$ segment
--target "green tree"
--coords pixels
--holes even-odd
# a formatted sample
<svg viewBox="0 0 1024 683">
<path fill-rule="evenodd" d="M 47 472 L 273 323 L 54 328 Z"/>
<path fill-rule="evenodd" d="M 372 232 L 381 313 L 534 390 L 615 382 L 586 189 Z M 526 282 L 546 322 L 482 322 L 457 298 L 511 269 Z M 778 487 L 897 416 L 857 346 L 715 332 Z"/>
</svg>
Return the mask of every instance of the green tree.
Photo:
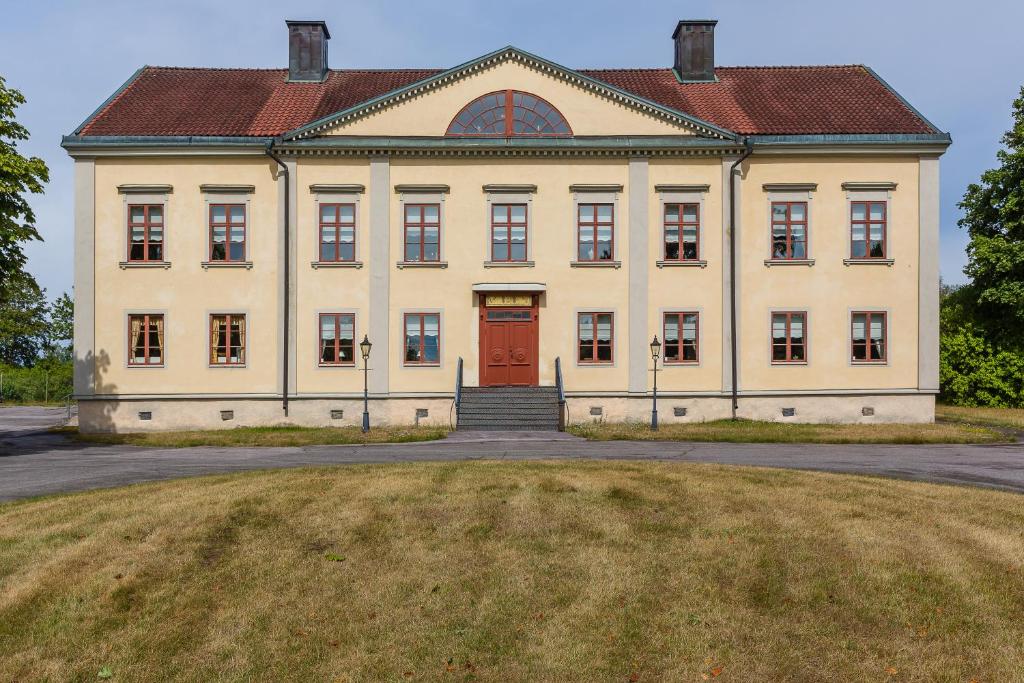
<svg viewBox="0 0 1024 683">
<path fill-rule="evenodd" d="M 33 365 L 39 357 L 41 350 L 45 348 L 49 331 L 48 312 L 49 308 L 44 291 L 30 274 L 24 271 L 16 271 L 0 282 L 0 362 L 9 365 L 28 367 Z"/>
<path fill-rule="evenodd" d="M 61 361 L 70 360 L 72 352 L 74 305 L 72 298 L 65 292 L 55 300 L 49 310 L 49 326 L 47 334 L 46 355 Z"/>
<path fill-rule="evenodd" d="M 27 193 L 42 193 L 43 184 L 49 181 L 49 171 L 44 162 L 36 157 L 26 158 L 17 151 L 17 141 L 29 139 L 28 130 L 15 120 L 15 109 L 26 101 L 19 91 L 7 87 L 4 78 L 0 75 L 0 285 L 23 271 L 25 260 L 22 244 L 27 241 L 41 239 L 36 229 L 34 213 L 26 198 Z"/>
<path fill-rule="evenodd" d="M 970 286 L 978 324 L 987 332 L 990 340 L 996 344 L 1024 345 L 1024 86 L 1013 104 L 1013 126 L 1002 138 L 1003 148 L 997 152 L 999 167 L 983 173 L 980 184 L 970 184 L 959 206 L 965 211 L 959 225 L 969 231 L 968 262 L 964 272 L 973 280 Z"/>
</svg>

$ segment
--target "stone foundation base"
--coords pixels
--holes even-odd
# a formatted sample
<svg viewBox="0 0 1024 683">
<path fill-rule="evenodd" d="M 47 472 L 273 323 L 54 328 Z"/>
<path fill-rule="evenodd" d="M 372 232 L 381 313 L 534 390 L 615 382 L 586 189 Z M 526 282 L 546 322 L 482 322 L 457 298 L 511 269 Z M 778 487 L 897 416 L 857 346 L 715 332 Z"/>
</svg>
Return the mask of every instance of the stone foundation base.
<svg viewBox="0 0 1024 683">
<path fill-rule="evenodd" d="M 226 429 L 244 426 L 294 425 L 315 427 L 359 426 L 362 420 L 363 402 L 357 399 L 292 399 L 289 403 L 289 414 L 285 417 L 280 399 L 84 399 L 79 401 L 79 426 L 82 432 L 93 433 Z M 929 423 L 934 421 L 934 396 L 925 394 L 902 395 L 801 395 L 739 398 L 738 417 L 755 420 L 808 423 Z M 371 426 L 415 425 L 448 426 L 454 423 L 453 401 L 449 398 L 390 398 L 369 400 Z M 650 397 L 569 397 L 567 401 L 567 425 L 596 422 L 650 421 L 651 403 Z M 658 398 L 659 423 L 697 422 L 727 419 L 731 416 L 729 397 L 702 397 L 698 398 Z"/>
<path fill-rule="evenodd" d="M 751 420 L 807 423 L 934 423 L 934 396 L 929 394 L 909 394 L 905 395 L 800 395 L 739 398 L 737 417 Z M 597 421 L 616 422 L 633 421 L 650 422 L 652 402 L 650 397 L 567 397 L 568 425 Z M 681 398 L 658 398 L 658 424 L 711 421 L 731 418 L 731 400 L 727 397 Z"/>
</svg>

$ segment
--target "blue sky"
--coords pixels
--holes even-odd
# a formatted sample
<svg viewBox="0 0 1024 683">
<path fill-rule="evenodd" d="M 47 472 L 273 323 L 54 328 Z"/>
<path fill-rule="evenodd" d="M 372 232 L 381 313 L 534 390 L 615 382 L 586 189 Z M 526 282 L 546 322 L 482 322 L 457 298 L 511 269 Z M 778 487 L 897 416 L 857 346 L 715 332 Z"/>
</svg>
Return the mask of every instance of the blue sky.
<svg viewBox="0 0 1024 683">
<path fill-rule="evenodd" d="M 1010 123 L 1010 104 L 1024 82 L 1023 2 L 1019 0 L 977 0 L 970 4 L 948 0 L 861 0 L 855 3 L 812 0 L 737 0 L 623 3 L 619 0 L 482 2 L 463 0 L 435 2 L 220 0 L 216 2 L 124 0 L 84 1 L 41 0 L 7 4 L 0 28 L 0 73 L 29 99 L 18 115 L 33 135 L 21 152 L 42 157 L 52 169 L 46 196 L 32 198 L 44 242 L 28 246 L 29 267 L 53 298 L 72 286 L 72 163 L 59 146 L 60 136 L 71 131 L 141 65 L 284 67 L 288 56 L 284 18 L 325 19 L 331 31 L 330 60 L 332 67 L 449 67 L 510 43 L 572 68 L 671 66 L 671 33 L 678 18 L 717 18 L 716 61 L 719 65 L 868 64 L 944 131 L 950 131 L 955 143 L 942 160 L 942 275 L 948 282 L 963 282 L 965 235 L 956 227 L 958 202 L 967 184 L 994 165 L 999 138 Z"/>
</svg>

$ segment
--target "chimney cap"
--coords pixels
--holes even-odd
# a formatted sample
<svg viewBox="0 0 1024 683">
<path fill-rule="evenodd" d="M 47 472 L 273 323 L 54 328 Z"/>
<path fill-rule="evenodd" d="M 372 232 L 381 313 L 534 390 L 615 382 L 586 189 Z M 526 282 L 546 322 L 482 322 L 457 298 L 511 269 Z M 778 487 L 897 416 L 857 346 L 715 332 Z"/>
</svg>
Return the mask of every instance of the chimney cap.
<svg viewBox="0 0 1024 683">
<path fill-rule="evenodd" d="M 293 26 L 318 26 L 321 28 L 325 38 L 330 39 L 331 37 L 325 21 L 321 20 L 286 20 L 286 25 L 290 28 Z"/>
<path fill-rule="evenodd" d="M 713 27 L 717 25 L 718 20 L 706 19 L 708 20 L 680 20 L 677 25 L 672 35 L 673 39 L 677 38 L 679 33 L 681 32 L 684 26 L 708 26 Z"/>
</svg>

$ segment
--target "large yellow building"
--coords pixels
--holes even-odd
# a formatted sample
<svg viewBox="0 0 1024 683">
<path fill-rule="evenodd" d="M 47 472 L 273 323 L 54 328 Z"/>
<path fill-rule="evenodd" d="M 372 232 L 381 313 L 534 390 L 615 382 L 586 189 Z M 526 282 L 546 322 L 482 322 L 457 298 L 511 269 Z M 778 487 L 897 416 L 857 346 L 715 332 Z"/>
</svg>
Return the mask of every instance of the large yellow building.
<svg viewBox="0 0 1024 683">
<path fill-rule="evenodd" d="M 329 70 L 326 24 L 290 21 L 288 70 L 142 68 L 62 143 L 76 164 L 75 387 L 83 430 L 108 431 L 294 423 L 316 425 L 358 424 L 363 410 L 364 371 L 359 342 L 372 342 L 366 377 L 373 423 L 448 423 L 458 413 L 464 426 L 551 426 L 551 392 L 563 391 L 568 421 L 646 419 L 652 407 L 652 338 L 659 339 L 658 394 L 662 422 L 741 417 L 772 420 L 862 422 L 931 421 L 938 384 L 938 160 L 951 141 L 867 67 L 713 67 L 713 20 L 678 23 L 673 68 L 575 71 L 510 46 L 447 70 Z M 491 406 L 479 415 L 453 406 L 456 394 Z"/>
</svg>

